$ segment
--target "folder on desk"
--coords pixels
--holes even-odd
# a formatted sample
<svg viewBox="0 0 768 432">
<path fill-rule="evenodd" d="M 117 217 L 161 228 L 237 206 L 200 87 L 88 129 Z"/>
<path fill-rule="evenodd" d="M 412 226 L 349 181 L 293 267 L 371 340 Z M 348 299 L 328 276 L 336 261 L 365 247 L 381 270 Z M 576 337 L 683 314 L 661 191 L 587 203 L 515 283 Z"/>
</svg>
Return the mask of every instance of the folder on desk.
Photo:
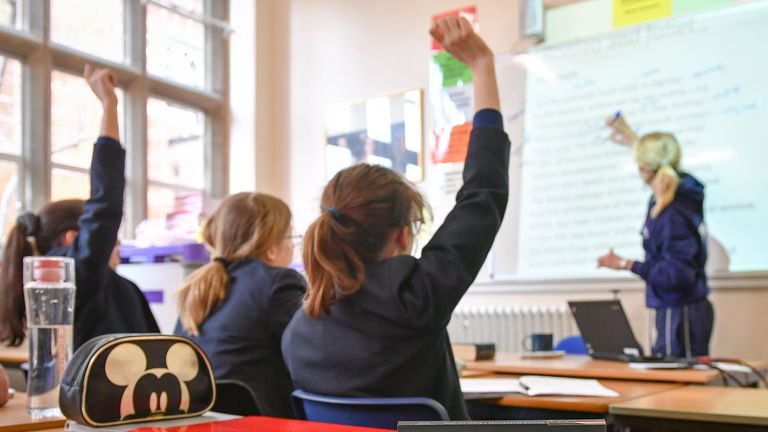
<svg viewBox="0 0 768 432">
<path fill-rule="evenodd" d="M 530 396 L 553 395 L 598 397 L 619 397 L 618 393 L 604 386 L 597 379 L 568 378 L 549 376 L 526 375 L 516 379 L 510 378 L 470 378 L 460 379 L 461 390 L 467 398 L 478 397 L 498 396 L 517 393 Z"/>
</svg>

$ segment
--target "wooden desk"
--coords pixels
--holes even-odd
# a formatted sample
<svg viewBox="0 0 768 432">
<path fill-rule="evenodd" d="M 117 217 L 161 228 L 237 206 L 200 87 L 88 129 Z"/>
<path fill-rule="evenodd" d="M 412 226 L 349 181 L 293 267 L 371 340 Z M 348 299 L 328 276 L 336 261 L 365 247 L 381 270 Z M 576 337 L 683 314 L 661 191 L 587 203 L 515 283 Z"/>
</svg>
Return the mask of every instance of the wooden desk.
<svg viewBox="0 0 768 432">
<path fill-rule="evenodd" d="M 618 430 L 636 432 L 672 430 L 681 431 L 764 431 L 768 429 L 768 390 L 764 389 L 699 386 L 688 386 L 669 391 L 611 404 L 609 412 L 614 416 L 615 424 L 627 428 Z"/>
<path fill-rule="evenodd" d="M 551 359 L 523 359 L 519 355 L 504 353 L 498 353 L 495 360 L 467 362 L 466 368 L 470 370 L 480 370 L 523 375 L 550 375 L 571 377 L 643 381 L 656 381 L 704 384 L 719 378 L 719 372 L 712 370 L 679 369 L 669 370 L 657 369 L 653 370 L 631 369 L 627 363 L 605 360 L 595 360 L 586 355 L 567 355 L 561 358 Z"/>
<path fill-rule="evenodd" d="M 24 362 L 28 361 L 29 352 L 27 346 L 16 347 L 12 347 L 2 346 L 0 349 L 0 363 L 5 364 L 19 365 Z"/>
<path fill-rule="evenodd" d="M 8 402 L 5 406 L 0 407 L 0 432 L 8 432 L 35 431 L 49 429 L 63 429 L 65 421 L 64 417 L 49 419 L 33 420 L 27 412 L 26 409 L 27 398 L 25 393 L 16 393 Z"/>
<path fill-rule="evenodd" d="M 599 380 L 602 385 L 620 394 L 616 397 L 553 396 L 529 396 L 518 394 L 510 394 L 501 398 L 480 400 L 485 403 L 504 407 L 527 408 L 542 410 L 550 410 L 595 413 L 603 415 L 607 414 L 611 404 L 681 388 L 685 384 L 658 382 L 640 382 L 621 380 Z M 520 376 L 510 375 L 495 375 L 500 378 L 517 378 Z"/>
</svg>

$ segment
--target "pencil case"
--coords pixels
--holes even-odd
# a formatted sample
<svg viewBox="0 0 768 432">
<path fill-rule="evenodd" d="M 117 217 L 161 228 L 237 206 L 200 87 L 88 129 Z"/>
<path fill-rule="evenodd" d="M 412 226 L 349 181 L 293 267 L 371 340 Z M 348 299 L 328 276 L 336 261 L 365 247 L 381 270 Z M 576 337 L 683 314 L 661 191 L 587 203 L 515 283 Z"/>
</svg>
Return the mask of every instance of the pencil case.
<svg viewBox="0 0 768 432">
<path fill-rule="evenodd" d="M 63 373 L 59 395 L 59 406 L 64 416 L 79 423 L 97 427 L 139 422 L 197 416 L 211 409 L 215 400 L 215 382 L 209 361 L 200 347 L 186 337 L 155 334 L 110 334 L 94 338 L 85 343 L 75 352 Z"/>
</svg>

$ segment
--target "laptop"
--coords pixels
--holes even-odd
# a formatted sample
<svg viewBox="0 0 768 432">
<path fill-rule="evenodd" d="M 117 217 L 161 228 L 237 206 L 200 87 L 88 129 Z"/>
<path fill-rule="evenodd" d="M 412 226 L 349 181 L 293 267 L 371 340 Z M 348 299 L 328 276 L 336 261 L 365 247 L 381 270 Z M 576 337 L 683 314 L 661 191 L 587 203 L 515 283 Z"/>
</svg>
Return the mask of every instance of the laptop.
<svg viewBox="0 0 768 432">
<path fill-rule="evenodd" d="M 619 300 L 601 300 L 599 301 L 569 301 L 568 304 L 591 357 L 597 359 L 617 360 L 627 362 L 673 362 L 681 360 L 658 356 L 645 356 L 642 348 L 635 337 L 623 308 Z"/>
</svg>

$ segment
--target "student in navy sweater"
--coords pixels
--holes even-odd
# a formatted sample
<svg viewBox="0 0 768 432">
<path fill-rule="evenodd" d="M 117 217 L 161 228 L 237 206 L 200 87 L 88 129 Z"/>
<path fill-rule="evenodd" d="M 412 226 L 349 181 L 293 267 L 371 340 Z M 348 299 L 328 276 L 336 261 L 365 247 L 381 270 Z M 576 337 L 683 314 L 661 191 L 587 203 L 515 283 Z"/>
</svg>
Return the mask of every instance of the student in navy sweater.
<svg viewBox="0 0 768 432">
<path fill-rule="evenodd" d="M 307 230 L 303 252 L 310 287 L 304 308 L 297 312 L 284 334 L 282 346 L 284 357 L 296 387 L 306 391 L 328 395 L 366 397 L 429 397 L 443 404 L 452 419 L 468 419 L 446 328 L 453 310 L 477 275 L 495 238 L 506 208 L 508 197 L 509 140 L 503 130 L 492 52 L 464 18 L 446 17 L 432 27 L 431 34 L 455 57 L 469 66 L 473 74 L 476 112 L 463 174 L 464 184 L 458 193 L 455 206 L 417 258 L 410 255 L 416 228 L 424 218 L 426 203 L 415 187 L 390 169 L 366 164 L 356 165 L 341 171 L 326 185 L 321 200 L 321 214 Z"/>
<path fill-rule="evenodd" d="M 89 339 L 102 334 L 124 332 L 160 332 L 144 295 L 134 284 L 118 275 L 110 265 L 110 260 L 116 247 L 117 235 L 122 216 L 125 181 L 125 151 L 119 142 L 117 99 L 115 94 L 116 78 L 110 69 L 96 69 L 86 66 L 84 76 L 103 108 L 100 136 L 94 146 L 90 172 L 91 194 L 89 200 L 63 200 L 47 204 L 37 214 L 27 213 L 20 215 L 6 240 L 0 282 L 2 286 L 2 306 L 0 310 L 0 340 L 11 345 L 20 345 L 25 337 L 25 309 L 22 285 L 22 257 L 33 255 L 68 256 L 75 258 L 76 289 L 74 323 L 74 347 L 76 348 Z"/>
<path fill-rule="evenodd" d="M 204 240 L 215 257 L 213 261 L 193 272 L 179 292 L 180 319 L 176 326 L 175 334 L 189 336 L 200 345 L 209 357 L 216 379 L 236 379 L 249 386 L 256 396 L 260 414 L 277 417 L 294 417 L 289 401 L 293 387 L 280 350 L 281 337 L 286 326 L 300 305 L 307 286 L 301 275 L 288 267 L 292 260 L 294 248 L 291 236 L 291 212 L 285 203 L 279 199 L 268 195 L 255 193 L 239 193 L 226 198 L 206 222 L 203 234 Z"/>
<path fill-rule="evenodd" d="M 632 144 L 640 175 L 653 192 L 642 232 L 645 262 L 622 258 L 611 251 L 598 259 L 598 266 L 634 272 L 647 282 L 646 305 L 655 310 L 657 337 L 652 350 L 653 354 L 675 357 L 689 357 L 709 354 L 709 344 L 714 322 L 713 308 L 707 297 L 709 291 L 705 269 L 707 253 L 703 231 L 703 211 L 704 187 L 696 178 L 680 170 L 681 149 L 673 134 L 659 132 L 649 133 L 637 139 L 622 116 L 617 116 L 608 123 L 613 129 L 612 137 L 617 143 Z"/>
</svg>

